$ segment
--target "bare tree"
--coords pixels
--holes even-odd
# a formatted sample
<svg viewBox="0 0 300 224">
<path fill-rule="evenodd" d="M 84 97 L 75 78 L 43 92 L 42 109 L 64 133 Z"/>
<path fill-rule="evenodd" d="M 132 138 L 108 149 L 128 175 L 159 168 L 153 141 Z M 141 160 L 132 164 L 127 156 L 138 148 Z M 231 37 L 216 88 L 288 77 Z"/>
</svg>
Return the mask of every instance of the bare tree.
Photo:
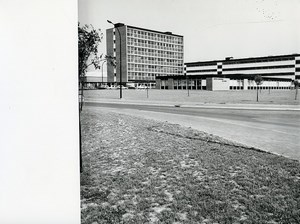
<svg viewBox="0 0 300 224">
<path fill-rule="evenodd" d="M 293 82 L 295 87 L 295 100 L 297 100 L 298 90 L 299 85 L 299 81 L 298 80 L 294 80 Z"/>
</svg>

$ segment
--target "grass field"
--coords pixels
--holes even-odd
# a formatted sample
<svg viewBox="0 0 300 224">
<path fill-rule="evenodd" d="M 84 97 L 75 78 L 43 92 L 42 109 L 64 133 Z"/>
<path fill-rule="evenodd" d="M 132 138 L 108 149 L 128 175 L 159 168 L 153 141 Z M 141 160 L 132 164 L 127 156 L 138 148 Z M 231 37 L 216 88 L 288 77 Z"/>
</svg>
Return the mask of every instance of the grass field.
<svg viewBox="0 0 300 224">
<path fill-rule="evenodd" d="M 238 91 L 210 91 L 190 90 L 188 95 L 188 90 L 163 90 L 150 89 L 148 92 L 148 99 L 147 96 L 147 90 L 123 90 L 123 98 L 130 100 L 157 101 L 169 101 L 181 103 L 182 102 L 212 103 L 217 103 L 224 104 L 228 103 L 239 104 L 271 104 L 294 105 L 300 105 L 299 95 L 297 100 L 295 100 L 295 90 L 271 90 L 269 94 L 269 90 L 262 90 L 259 93 L 259 102 L 256 102 L 256 90 Z M 86 90 L 84 94 L 87 98 L 91 97 L 95 98 L 118 99 L 120 95 L 120 90 Z"/>
<path fill-rule="evenodd" d="M 300 162 L 235 144 L 222 138 L 177 125 L 108 112 L 94 108 L 85 107 L 82 113 L 83 161 L 84 170 L 81 176 L 81 211 L 83 224 L 97 224 L 120 223 L 128 224 L 161 223 L 185 224 L 206 223 L 300 223 Z"/>
</svg>

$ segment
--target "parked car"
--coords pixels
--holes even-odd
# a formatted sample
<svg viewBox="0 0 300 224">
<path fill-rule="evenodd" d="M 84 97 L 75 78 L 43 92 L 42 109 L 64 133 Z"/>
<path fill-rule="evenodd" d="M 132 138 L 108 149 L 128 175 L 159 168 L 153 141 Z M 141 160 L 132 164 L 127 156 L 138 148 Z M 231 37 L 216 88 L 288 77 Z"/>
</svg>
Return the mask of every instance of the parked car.
<svg viewBox="0 0 300 224">
<path fill-rule="evenodd" d="M 109 86 L 106 88 L 112 90 L 113 89 L 117 89 L 117 87 L 115 86 Z"/>
<path fill-rule="evenodd" d="M 122 85 L 122 89 L 128 89 L 128 87 Z M 116 88 L 119 89 L 120 89 L 120 88 L 119 84 Z"/>
<path fill-rule="evenodd" d="M 100 85 L 102 86 L 98 86 L 97 89 L 107 89 L 109 87 L 105 85 Z"/>
<path fill-rule="evenodd" d="M 147 86 L 143 85 L 141 85 L 136 88 L 140 89 L 147 89 Z"/>
</svg>

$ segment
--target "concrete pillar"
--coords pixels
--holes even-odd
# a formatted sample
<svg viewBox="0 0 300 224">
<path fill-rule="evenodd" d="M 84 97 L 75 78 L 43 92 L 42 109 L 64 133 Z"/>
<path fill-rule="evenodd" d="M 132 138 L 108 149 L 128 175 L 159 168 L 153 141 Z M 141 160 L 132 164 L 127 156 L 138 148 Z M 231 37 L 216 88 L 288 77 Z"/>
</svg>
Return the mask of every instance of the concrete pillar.
<svg viewBox="0 0 300 224">
<path fill-rule="evenodd" d="M 186 89 L 188 89 L 188 79 L 186 79 Z"/>
<path fill-rule="evenodd" d="M 167 81 L 168 90 L 169 89 L 174 89 L 174 85 L 173 78 L 169 78 Z"/>
<path fill-rule="evenodd" d="M 161 79 L 157 79 L 156 77 L 156 89 L 161 89 Z"/>
<path fill-rule="evenodd" d="M 244 90 L 248 90 L 248 79 L 244 79 L 243 82 L 243 88 Z"/>
<path fill-rule="evenodd" d="M 208 90 L 212 91 L 213 89 L 213 78 L 206 78 L 206 90 Z"/>
</svg>

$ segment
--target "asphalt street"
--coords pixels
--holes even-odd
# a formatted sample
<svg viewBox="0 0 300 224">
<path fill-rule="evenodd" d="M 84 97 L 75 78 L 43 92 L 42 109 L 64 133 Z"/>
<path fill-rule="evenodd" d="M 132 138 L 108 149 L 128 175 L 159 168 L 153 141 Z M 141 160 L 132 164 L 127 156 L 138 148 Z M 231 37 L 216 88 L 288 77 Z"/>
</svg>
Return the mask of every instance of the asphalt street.
<svg viewBox="0 0 300 224">
<path fill-rule="evenodd" d="M 237 142 L 253 147 L 288 157 L 294 159 L 300 160 L 300 139 L 299 135 L 300 131 L 300 114 L 298 110 L 282 110 L 258 108 L 228 108 L 223 106 L 211 108 L 199 107 L 184 107 L 167 105 L 149 105 L 118 103 L 92 102 L 85 102 L 85 106 L 91 106 L 116 112 L 162 121 L 167 121 L 210 133 Z"/>
</svg>

